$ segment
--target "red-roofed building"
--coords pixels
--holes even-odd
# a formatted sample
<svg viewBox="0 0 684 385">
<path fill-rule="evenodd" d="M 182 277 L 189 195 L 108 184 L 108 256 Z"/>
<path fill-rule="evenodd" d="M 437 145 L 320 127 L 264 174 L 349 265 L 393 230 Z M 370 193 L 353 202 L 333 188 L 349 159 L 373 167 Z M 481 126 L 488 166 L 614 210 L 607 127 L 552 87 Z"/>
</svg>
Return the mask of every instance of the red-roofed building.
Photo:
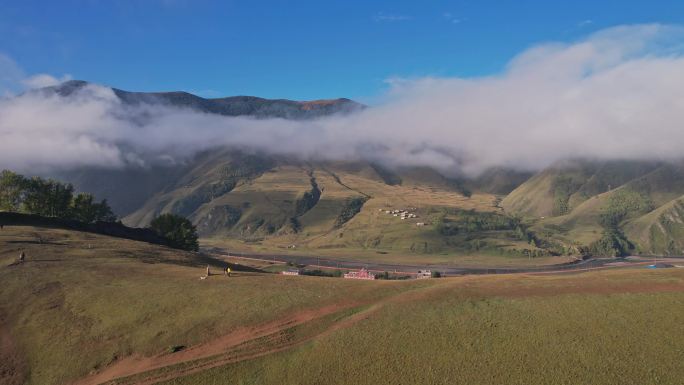
<svg viewBox="0 0 684 385">
<path fill-rule="evenodd" d="M 375 280 L 375 275 L 364 268 L 360 269 L 362 270 L 349 272 L 345 274 L 344 273 L 344 278 L 349 279 L 356 279 L 371 280 Z"/>
</svg>

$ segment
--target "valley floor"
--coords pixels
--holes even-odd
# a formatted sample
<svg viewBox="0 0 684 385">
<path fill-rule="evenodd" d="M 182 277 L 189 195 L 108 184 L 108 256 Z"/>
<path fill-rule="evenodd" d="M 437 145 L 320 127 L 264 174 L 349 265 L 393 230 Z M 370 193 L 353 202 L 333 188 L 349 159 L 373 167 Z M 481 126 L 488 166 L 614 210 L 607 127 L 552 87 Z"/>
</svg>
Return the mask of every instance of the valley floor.
<svg viewBox="0 0 684 385">
<path fill-rule="evenodd" d="M 137 242 L 55 229 L 7 227 L 0 232 L 0 372 L 8 384 L 306 384 L 314 383 L 337 384 L 496 384 L 681 384 L 684 373 L 684 269 L 623 268 L 618 264 L 600 271 L 555 275 L 508 274 L 405 281 L 359 281 L 329 278 L 267 274 L 233 264 L 234 276 L 213 275 L 200 280 L 209 263 L 218 273 L 225 263 L 209 257 Z M 16 257 L 25 250 L 28 261 L 17 264 Z"/>
<path fill-rule="evenodd" d="M 399 251 L 366 249 L 349 247 L 341 249 L 313 249 L 300 247 L 292 249 L 282 245 L 265 244 L 256 244 L 239 240 L 219 239 L 201 239 L 201 245 L 208 250 L 214 249 L 238 255 L 262 256 L 301 257 L 322 258 L 331 261 L 331 266 L 335 265 L 337 261 L 350 261 L 363 264 L 383 264 L 424 266 L 433 265 L 468 268 L 531 268 L 564 264 L 576 261 L 578 257 L 570 256 L 548 256 L 531 258 L 520 255 L 512 256 L 477 254 L 479 255 L 468 255 L 446 252 L 437 254 L 423 253 L 412 253 Z"/>
</svg>

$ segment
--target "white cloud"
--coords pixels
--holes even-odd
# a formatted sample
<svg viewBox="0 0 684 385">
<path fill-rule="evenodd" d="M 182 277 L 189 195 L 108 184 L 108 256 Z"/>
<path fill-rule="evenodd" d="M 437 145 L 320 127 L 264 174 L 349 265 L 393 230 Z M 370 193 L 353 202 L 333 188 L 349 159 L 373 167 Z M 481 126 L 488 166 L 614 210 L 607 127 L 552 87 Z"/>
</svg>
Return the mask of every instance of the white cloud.
<svg viewBox="0 0 684 385">
<path fill-rule="evenodd" d="M 591 25 L 595 22 L 594 21 L 590 19 L 586 19 L 577 23 L 577 26 L 580 28 L 586 27 Z"/>
<path fill-rule="evenodd" d="M 382 12 L 380 12 L 374 16 L 374 20 L 377 22 L 394 22 L 407 21 L 412 19 L 412 17 L 410 16 L 398 14 L 390 14 Z"/>
<path fill-rule="evenodd" d="M 61 76 L 63 77 L 57 78 L 48 74 L 38 74 L 27 78 L 22 81 L 23 85 L 31 89 L 41 88 L 45 87 L 54 86 L 64 82 L 72 79 L 72 76 L 68 74 Z"/>
<path fill-rule="evenodd" d="M 0 103 L 0 168 L 64 168 L 92 164 L 120 167 L 128 163 L 150 162 L 155 159 L 181 159 L 202 150 L 224 145 L 260 149 L 275 153 L 334 159 L 365 158 L 396 165 L 429 165 L 447 171 L 476 173 L 490 166 L 507 166 L 537 170 L 561 159 L 582 157 L 604 159 L 681 159 L 684 142 L 684 48 L 684 30 L 678 27 L 655 25 L 616 27 L 599 32 L 573 44 L 551 43 L 532 47 L 512 59 L 503 73 L 477 78 L 442 78 L 394 79 L 383 103 L 357 114 L 302 122 L 271 119 L 232 118 L 158 106 L 124 107 L 108 89 L 92 86 L 70 99 L 42 96 L 32 93 Z"/>
<path fill-rule="evenodd" d="M 0 53 L 0 97 L 6 97 L 14 95 L 27 89 L 44 87 L 58 84 L 64 81 L 72 79 L 70 75 L 65 75 L 60 78 L 56 78 L 48 74 L 39 74 L 27 77 L 25 71 L 10 57 L 4 54 Z"/>
</svg>

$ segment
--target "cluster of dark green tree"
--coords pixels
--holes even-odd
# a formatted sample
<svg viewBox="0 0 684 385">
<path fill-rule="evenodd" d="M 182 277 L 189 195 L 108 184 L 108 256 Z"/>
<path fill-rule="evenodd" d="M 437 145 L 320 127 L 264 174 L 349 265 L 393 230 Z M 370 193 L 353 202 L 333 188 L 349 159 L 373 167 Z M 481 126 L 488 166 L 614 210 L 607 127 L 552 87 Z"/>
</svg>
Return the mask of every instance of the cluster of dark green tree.
<svg viewBox="0 0 684 385">
<path fill-rule="evenodd" d="M 336 219 L 335 223 L 335 227 L 339 227 L 353 218 L 357 214 L 360 212 L 363 206 L 368 199 L 367 197 L 353 197 L 355 198 L 348 199 L 340 213 Z"/>
<path fill-rule="evenodd" d="M 176 248 L 192 251 L 198 251 L 199 249 L 197 230 L 190 220 L 184 217 L 178 215 L 167 213 L 158 216 L 151 221 L 150 228 L 155 232 L 169 241 L 169 246 Z"/>
<path fill-rule="evenodd" d="M 16 212 L 79 221 L 84 223 L 107 222 L 113 222 L 117 220 L 106 200 L 97 202 L 92 194 L 86 193 L 75 193 L 73 185 L 54 180 L 37 177 L 28 178 L 24 176 L 8 170 L 3 170 L 0 174 L 0 211 Z M 162 214 L 154 219 L 149 227 L 158 234 L 168 240 L 169 246 L 186 250 L 197 251 L 199 247 L 196 227 L 189 220 L 184 217 L 172 214 Z"/>
<path fill-rule="evenodd" d="M 84 193 L 75 194 L 73 185 L 50 179 L 35 177 L 28 178 L 8 170 L 3 170 L 0 174 L 0 211 L 19 212 L 63 219 L 72 219 L 87 223 L 93 223 L 99 221 L 112 222 L 117 220 L 106 200 L 97 202 L 92 194 Z"/>
<path fill-rule="evenodd" d="M 520 218 L 512 217 L 491 212 L 480 212 L 472 210 L 455 210 L 453 209 L 444 211 L 441 216 L 436 219 L 435 224 L 437 231 L 441 234 L 446 236 L 455 235 L 461 233 L 476 233 L 484 231 L 500 231 L 504 230 L 511 231 L 514 238 L 531 242 L 535 241 L 533 235 L 527 231 Z"/>
</svg>

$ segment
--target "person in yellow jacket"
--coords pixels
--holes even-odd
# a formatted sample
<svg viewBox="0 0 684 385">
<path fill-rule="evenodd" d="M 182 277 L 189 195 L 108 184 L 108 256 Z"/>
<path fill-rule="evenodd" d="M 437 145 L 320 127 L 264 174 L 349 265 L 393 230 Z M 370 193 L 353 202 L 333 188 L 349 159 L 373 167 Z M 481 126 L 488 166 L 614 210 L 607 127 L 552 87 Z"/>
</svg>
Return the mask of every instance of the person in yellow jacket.
<svg viewBox="0 0 684 385">
<path fill-rule="evenodd" d="M 227 266 L 224 270 L 224 275 L 228 276 L 229 278 L 231 274 L 231 270 L 229 266 Z"/>
</svg>

